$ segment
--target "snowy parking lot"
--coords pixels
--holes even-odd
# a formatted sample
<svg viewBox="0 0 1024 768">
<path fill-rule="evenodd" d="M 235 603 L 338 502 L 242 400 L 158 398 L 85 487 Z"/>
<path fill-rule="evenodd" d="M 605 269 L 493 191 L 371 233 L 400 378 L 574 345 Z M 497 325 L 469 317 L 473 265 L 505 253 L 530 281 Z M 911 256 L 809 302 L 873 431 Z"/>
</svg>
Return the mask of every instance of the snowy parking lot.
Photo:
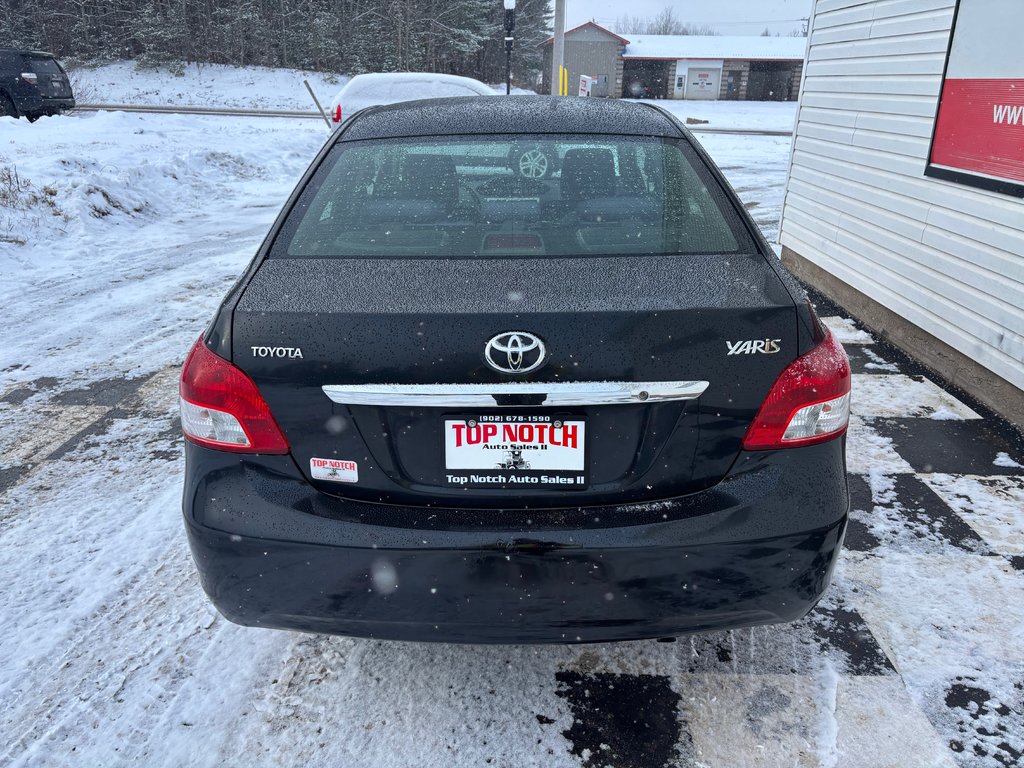
<svg viewBox="0 0 1024 768">
<path fill-rule="evenodd" d="M 798 623 L 653 642 L 585 646 L 489 647 L 391 643 L 240 628 L 217 616 L 199 587 L 180 520 L 181 452 L 176 416 L 177 370 L 183 356 L 257 246 L 284 199 L 327 135 L 314 121 L 97 113 L 0 124 L 0 295 L 6 327 L 0 351 L 0 541 L 4 554 L 0 568 L 0 765 L 25 766 L 545 766 L 713 766 L 1017 766 L 1024 751 L 1024 449 L 1018 435 L 820 298 L 819 309 L 847 347 L 854 373 L 854 417 L 847 446 L 853 508 L 844 556 L 824 602 Z M 708 134 L 701 138 L 770 240 L 775 237 L 788 159 L 789 138 Z"/>
</svg>

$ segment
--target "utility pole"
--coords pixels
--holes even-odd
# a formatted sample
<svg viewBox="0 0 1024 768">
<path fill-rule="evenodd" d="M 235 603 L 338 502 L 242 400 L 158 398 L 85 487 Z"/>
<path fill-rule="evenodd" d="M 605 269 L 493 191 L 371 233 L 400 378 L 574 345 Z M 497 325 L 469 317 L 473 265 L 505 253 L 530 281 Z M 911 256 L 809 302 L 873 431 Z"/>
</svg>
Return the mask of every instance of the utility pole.
<svg viewBox="0 0 1024 768">
<path fill-rule="evenodd" d="M 565 0 L 554 0 L 555 9 L 554 16 L 554 40 L 551 73 L 551 95 L 561 95 L 561 73 L 564 60 L 565 9 Z"/>
</svg>

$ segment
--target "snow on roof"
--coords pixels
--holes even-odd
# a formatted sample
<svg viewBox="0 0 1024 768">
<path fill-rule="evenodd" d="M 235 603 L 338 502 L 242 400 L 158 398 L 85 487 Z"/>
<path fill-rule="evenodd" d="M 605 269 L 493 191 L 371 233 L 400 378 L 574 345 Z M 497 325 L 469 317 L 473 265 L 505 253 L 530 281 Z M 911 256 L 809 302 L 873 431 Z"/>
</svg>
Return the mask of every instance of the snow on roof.
<svg viewBox="0 0 1024 768">
<path fill-rule="evenodd" d="M 488 86 L 472 78 L 445 74 L 416 72 L 362 73 L 350 79 L 335 96 L 331 107 L 332 111 L 340 104 L 345 115 L 363 107 L 422 99 L 482 95 L 494 96 L 498 93 Z"/>
<path fill-rule="evenodd" d="M 636 35 L 625 48 L 624 58 L 659 59 L 741 59 L 764 60 L 804 60 L 807 40 L 801 37 L 727 36 L 649 35 Z"/>
<path fill-rule="evenodd" d="M 600 31 L 618 40 L 624 44 L 628 44 L 629 40 L 606 28 L 599 25 L 592 21 L 588 21 L 573 28 L 565 31 L 564 35 L 569 35 L 579 30 L 589 27 Z M 542 45 L 553 44 L 555 38 L 551 36 Z"/>
</svg>

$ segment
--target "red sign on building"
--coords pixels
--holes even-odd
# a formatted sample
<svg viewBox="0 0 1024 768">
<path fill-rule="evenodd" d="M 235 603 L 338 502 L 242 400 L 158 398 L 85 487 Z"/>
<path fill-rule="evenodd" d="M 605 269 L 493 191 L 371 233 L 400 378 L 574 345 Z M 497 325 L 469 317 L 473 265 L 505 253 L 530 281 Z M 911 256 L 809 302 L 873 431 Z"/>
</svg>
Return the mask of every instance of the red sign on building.
<svg viewBox="0 0 1024 768">
<path fill-rule="evenodd" d="M 1021 53 L 1021 31 L 1024 27 L 1024 4 L 1018 0 L 959 0 L 955 14 L 940 99 L 933 132 L 927 175 L 1006 193 L 1024 195 L 1024 57 Z"/>
</svg>

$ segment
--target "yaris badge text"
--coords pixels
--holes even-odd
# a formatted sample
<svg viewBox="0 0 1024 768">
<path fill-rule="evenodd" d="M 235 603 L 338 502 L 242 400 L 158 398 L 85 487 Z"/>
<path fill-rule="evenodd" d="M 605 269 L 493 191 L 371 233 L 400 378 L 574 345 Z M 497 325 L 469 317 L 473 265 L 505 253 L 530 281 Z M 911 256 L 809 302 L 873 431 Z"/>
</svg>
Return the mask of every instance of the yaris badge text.
<svg viewBox="0 0 1024 768">
<path fill-rule="evenodd" d="M 727 355 L 750 354 L 756 353 L 769 354 L 773 354 L 780 351 L 780 347 L 781 339 L 765 339 L 763 340 L 749 340 L 733 342 L 726 341 L 728 350 Z"/>
</svg>

